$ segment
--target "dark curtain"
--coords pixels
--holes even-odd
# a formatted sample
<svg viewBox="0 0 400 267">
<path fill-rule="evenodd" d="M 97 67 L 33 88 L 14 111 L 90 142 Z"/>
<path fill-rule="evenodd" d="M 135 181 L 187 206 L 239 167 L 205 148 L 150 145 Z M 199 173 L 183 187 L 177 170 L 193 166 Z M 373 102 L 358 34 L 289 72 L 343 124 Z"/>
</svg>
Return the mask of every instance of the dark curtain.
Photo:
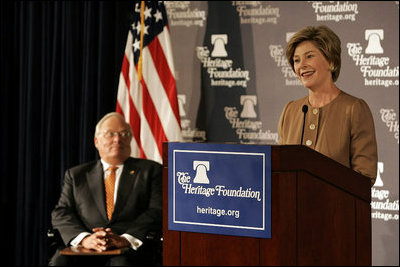
<svg viewBox="0 0 400 267">
<path fill-rule="evenodd" d="M 58 200 L 65 170 L 75 165 L 98 158 L 93 142 L 95 124 L 104 114 L 115 110 L 119 76 L 130 19 L 134 5 L 133 1 L 123 2 L 65 1 L 29 1 L 13 2 L 1 1 L 1 103 L 1 129 L 0 133 L 1 147 L 1 193 L 2 229 L 1 240 L 2 264 L 7 265 L 47 265 L 47 254 L 46 231 L 51 225 L 51 212 Z"/>
</svg>

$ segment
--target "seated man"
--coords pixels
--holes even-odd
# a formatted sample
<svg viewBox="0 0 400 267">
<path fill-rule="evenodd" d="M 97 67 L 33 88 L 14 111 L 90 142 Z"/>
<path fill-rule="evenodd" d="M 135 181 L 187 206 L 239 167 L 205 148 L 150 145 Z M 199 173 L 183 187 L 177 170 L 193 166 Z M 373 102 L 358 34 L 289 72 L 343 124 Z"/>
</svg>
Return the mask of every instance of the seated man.
<svg viewBox="0 0 400 267">
<path fill-rule="evenodd" d="M 85 260 L 92 265 L 112 265 L 116 266 L 145 264 L 143 249 L 147 233 L 151 231 L 161 231 L 162 225 L 162 166 L 154 161 L 130 157 L 131 149 L 132 129 L 120 114 L 114 112 L 106 115 L 98 122 L 95 133 L 94 142 L 101 159 L 74 167 L 65 172 L 64 184 L 59 201 L 52 213 L 52 226 L 59 231 L 64 243 L 68 246 L 80 246 L 99 252 L 117 248 L 129 248 L 125 253 L 115 256 L 98 256 L 94 257 L 80 256 L 63 256 L 58 250 L 50 261 L 50 265 L 78 265 L 85 264 Z"/>
</svg>

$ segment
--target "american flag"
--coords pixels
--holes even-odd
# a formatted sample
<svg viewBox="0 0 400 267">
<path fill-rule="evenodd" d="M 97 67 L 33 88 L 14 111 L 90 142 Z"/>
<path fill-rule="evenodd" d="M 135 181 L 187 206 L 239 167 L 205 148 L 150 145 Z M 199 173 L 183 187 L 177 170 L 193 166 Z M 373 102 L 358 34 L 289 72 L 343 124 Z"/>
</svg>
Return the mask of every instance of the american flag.
<svg viewBox="0 0 400 267">
<path fill-rule="evenodd" d="M 132 126 L 133 136 L 131 145 L 133 157 L 147 158 L 162 163 L 162 141 L 181 141 L 182 138 L 176 88 L 175 75 L 166 10 L 162 1 L 138 1 L 135 5 L 132 24 L 128 36 L 120 76 L 118 91 L 116 111 L 124 116 L 126 120 Z"/>
</svg>

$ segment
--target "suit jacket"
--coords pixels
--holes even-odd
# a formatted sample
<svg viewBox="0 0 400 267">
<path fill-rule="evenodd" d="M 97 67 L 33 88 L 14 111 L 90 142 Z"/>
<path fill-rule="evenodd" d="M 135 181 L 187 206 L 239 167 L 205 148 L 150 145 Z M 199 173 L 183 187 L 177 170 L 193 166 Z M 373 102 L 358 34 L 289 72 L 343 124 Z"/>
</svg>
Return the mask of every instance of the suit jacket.
<svg viewBox="0 0 400 267">
<path fill-rule="evenodd" d="M 123 171 L 121 175 L 113 214 L 110 222 L 107 218 L 103 168 L 100 160 L 80 165 L 67 170 L 65 174 L 64 183 L 59 201 L 52 213 L 52 223 L 54 228 L 58 230 L 65 244 L 69 244 L 80 232 L 92 232 L 93 228 L 98 227 L 111 228 L 114 233 L 119 234 L 127 233 L 140 240 L 144 241 L 147 233 L 154 230 L 161 231 L 162 225 L 162 166 L 154 161 L 142 159 L 129 158 L 125 161 Z"/>
</svg>

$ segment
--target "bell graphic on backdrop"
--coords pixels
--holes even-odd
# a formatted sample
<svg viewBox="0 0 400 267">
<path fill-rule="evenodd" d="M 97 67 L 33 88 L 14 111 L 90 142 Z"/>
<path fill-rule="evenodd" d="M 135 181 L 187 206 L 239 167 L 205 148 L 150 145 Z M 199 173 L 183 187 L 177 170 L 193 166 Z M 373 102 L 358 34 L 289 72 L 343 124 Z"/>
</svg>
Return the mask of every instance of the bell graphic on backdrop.
<svg viewBox="0 0 400 267">
<path fill-rule="evenodd" d="M 378 162 L 377 167 L 377 176 L 374 186 L 381 187 L 384 185 L 382 180 L 381 177 L 381 172 L 382 174 L 384 170 L 384 166 L 383 162 Z"/>
<path fill-rule="evenodd" d="M 194 183 L 209 184 L 210 182 L 206 172 L 210 170 L 210 166 L 209 161 L 193 161 L 193 169 L 196 170 L 196 174 L 194 179 L 193 181 Z"/>
<path fill-rule="evenodd" d="M 381 54 L 384 52 L 382 47 L 380 41 L 384 39 L 384 31 L 381 29 L 369 29 L 365 31 L 365 39 L 368 40 L 368 44 L 366 49 L 365 52 L 367 54 Z"/>
<path fill-rule="evenodd" d="M 186 113 L 184 109 L 184 104 L 186 104 L 186 95 L 184 94 L 178 94 L 178 101 L 179 113 L 180 117 L 185 117 L 186 115 Z"/>
<path fill-rule="evenodd" d="M 225 43 L 226 45 L 228 41 L 228 37 L 227 34 L 214 34 L 212 35 L 211 36 L 211 42 L 214 46 L 213 50 L 211 54 L 212 57 L 227 57 L 227 52 L 225 48 Z"/>
<path fill-rule="evenodd" d="M 256 111 L 255 113 L 254 107 L 257 103 L 257 96 L 253 95 L 242 95 L 240 98 L 240 102 L 242 106 L 243 104 L 243 109 L 240 115 L 241 118 L 256 118 L 257 116 Z"/>
</svg>

